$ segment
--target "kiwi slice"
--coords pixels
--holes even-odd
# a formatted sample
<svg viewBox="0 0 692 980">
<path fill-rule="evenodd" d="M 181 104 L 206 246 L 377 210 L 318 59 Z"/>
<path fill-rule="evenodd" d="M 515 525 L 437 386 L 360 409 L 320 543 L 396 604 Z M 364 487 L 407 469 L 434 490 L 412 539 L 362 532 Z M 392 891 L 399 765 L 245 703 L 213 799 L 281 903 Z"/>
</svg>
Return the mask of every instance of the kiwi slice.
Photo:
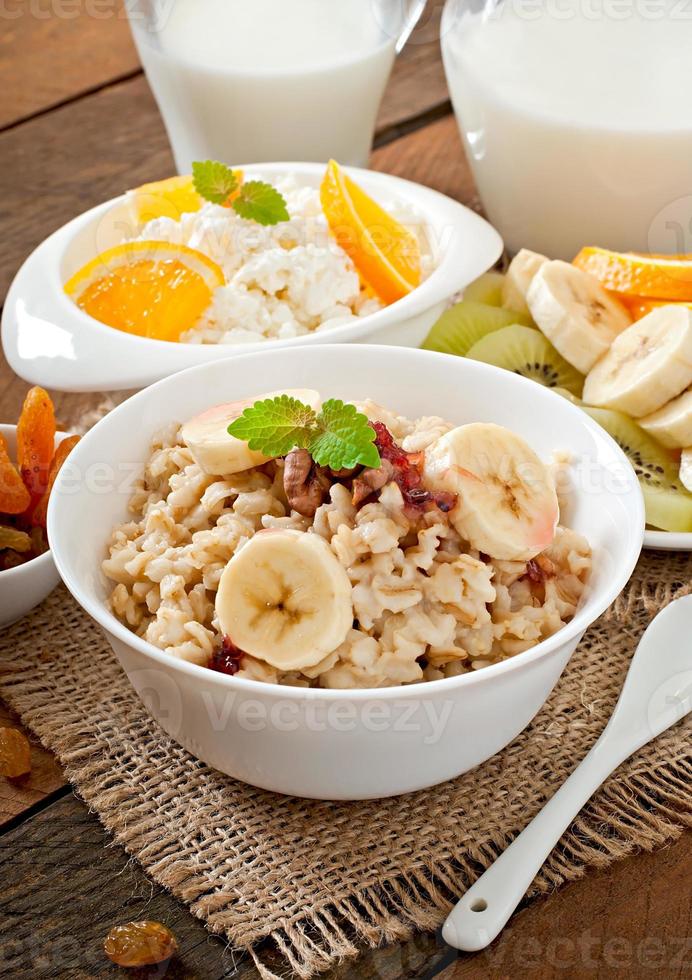
<svg viewBox="0 0 692 980">
<path fill-rule="evenodd" d="M 504 275 L 498 272 L 491 271 L 484 274 L 464 289 L 463 296 L 464 300 L 467 300 L 497 307 L 502 307 L 502 291 L 504 279 Z"/>
<path fill-rule="evenodd" d="M 469 350 L 467 357 L 497 366 L 531 379 L 551 388 L 561 388 L 578 397 L 581 396 L 584 380 L 583 376 L 563 358 L 539 331 L 515 323 L 486 335 Z"/>
<path fill-rule="evenodd" d="M 675 532 L 692 532 L 692 494 L 688 492 L 679 480 L 679 463 L 677 455 L 663 447 L 630 418 L 621 412 L 584 405 L 584 410 L 607 431 L 627 455 L 638 477 L 645 501 L 647 524 L 661 530 Z"/>
<path fill-rule="evenodd" d="M 464 300 L 442 314 L 433 327 L 422 345 L 423 349 L 453 354 L 459 356 L 466 356 L 469 351 L 480 339 L 493 332 L 527 319 L 520 314 L 497 307 L 473 301 Z"/>
</svg>

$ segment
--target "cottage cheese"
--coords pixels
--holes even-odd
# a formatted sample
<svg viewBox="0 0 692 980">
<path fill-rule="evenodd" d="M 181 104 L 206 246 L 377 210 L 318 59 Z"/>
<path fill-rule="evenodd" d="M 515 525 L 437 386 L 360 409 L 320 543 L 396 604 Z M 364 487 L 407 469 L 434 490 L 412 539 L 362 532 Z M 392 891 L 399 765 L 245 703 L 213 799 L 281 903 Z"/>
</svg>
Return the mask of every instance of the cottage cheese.
<svg viewBox="0 0 692 980">
<path fill-rule="evenodd" d="M 295 337 L 347 323 L 380 310 L 384 304 L 361 284 L 353 262 L 330 235 L 317 189 L 299 185 L 293 176 L 275 182 L 287 203 L 290 221 L 267 227 L 239 217 L 234 210 L 207 203 L 198 212 L 183 214 L 179 220 L 161 216 L 141 227 L 137 239 L 162 241 L 195 248 L 216 262 L 224 272 L 227 284 L 216 289 L 211 303 L 198 322 L 181 336 L 181 342 L 209 344 L 240 344 Z M 396 206 L 388 208 L 419 235 L 424 277 L 432 271 L 432 260 L 420 217 Z"/>
</svg>

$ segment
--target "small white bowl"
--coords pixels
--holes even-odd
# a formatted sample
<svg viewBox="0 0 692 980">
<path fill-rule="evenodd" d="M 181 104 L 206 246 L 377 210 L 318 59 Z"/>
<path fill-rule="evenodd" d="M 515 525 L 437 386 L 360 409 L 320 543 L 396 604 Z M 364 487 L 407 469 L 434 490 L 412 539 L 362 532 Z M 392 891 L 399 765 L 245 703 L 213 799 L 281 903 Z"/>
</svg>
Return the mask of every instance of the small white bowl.
<svg viewBox="0 0 692 980">
<path fill-rule="evenodd" d="M 38 605 L 49 595 L 59 582 L 59 576 L 50 550 L 41 555 L 19 566 L 6 570 L 0 570 L 0 628 L 7 627 L 21 618 Z M 0 433 L 6 438 L 10 456 L 15 459 L 16 451 L 16 425 L 0 424 Z M 69 433 L 56 433 L 55 445 L 58 445 Z"/>
<path fill-rule="evenodd" d="M 144 390 L 119 406 L 92 429 L 74 450 L 72 471 L 82 482 L 57 481 L 49 508 L 49 531 L 59 572 L 78 601 L 103 628 L 130 681 L 162 728 L 194 755 L 229 775 L 260 787 L 297 796 L 332 799 L 359 799 L 394 795 L 436 784 L 469 770 L 504 747 L 529 723 L 546 699 L 587 627 L 612 603 L 628 579 L 640 553 L 644 523 L 643 499 L 633 469 L 615 442 L 580 409 L 536 383 L 482 363 L 419 350 L 381 346 L 322 345 L 298 350 L 273 350 L 196 367 Z M 126 520 L 132 482 L 124 476 L 143 472 L 152 435 L 173 421 L 183 421 L 216 403 L 243 398 L 284 387 L 311 387 L 330 397 L 359 400 L 369 397 L 409 417 L 437 414 L 454 422 L 489 421 L 505 425 L 524 437 L 545 460 L 555 451 L 571 452 L 573 487 L 564 521 L 589 539 L 595 559 L 586 596 L 572 621 L 550 639 L 507 661 L 455 678 L 388 689 L 347 691 L 280 687 L 222 674 L 173 658 L 134 634 L 109 611 L 106 601 L 112 589 L 101 570 L 113 526 Z M 103 477 L 111 472 L 110 490 Z"/>
<path fill-rule="evenodd" d="M 17 274 L 7 296 L 2 317 L 2 344 L 7 360 L 15 372 L 30 383 L 65 391 L 119 390 L 144 387 L 187 367 L 259 350 L 306 346 L 322 343 L 344 343 L 373 338 L 382 343 L 417 347 L 453 295 L 495 264 L 503 249 L 501 237 L 483 218 L 457 202 L 429 188 L 390 175 L 364 170 L 347 170 L 373 197 L 385 202 L 395 200 L 411 206 L 426 219 L 437 268 L 413 293 L 384 309 L 353 323 L 293 339 L 242 345 L 198 345 L 159 341 L 130 335 L 107 326 L 86 315 L 63 291 L 64 282 L 89 260 L 134 232 L 124 195 L 83 213 L 53 234 L 32 253 Z M 324 165 L 309 163 L 274 163 L 248 166 L 245 170 L 270 181 L 292 173 L 302 182 L 318 187 L 324 173 Z"/>
</svg>

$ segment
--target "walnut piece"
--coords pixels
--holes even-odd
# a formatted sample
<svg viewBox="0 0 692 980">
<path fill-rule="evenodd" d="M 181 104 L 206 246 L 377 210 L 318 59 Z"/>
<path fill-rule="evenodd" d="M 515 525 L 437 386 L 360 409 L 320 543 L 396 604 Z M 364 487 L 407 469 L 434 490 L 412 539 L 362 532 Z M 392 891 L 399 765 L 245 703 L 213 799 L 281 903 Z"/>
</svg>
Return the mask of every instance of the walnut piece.
<svg viewBox="0 0 692 980">
<path fill-rule="evenodd" d="M 284 490 L 290 507 L 302 515 L 309 518 L 313 517 L 317 509 L 323 502 L 329 489 L 331 481 L 325 472 L 314 464 L 309 452 L 304 449 L 294 449 L 286 456 L 283 477 Z"/>
<path fill-rule="evenodd" d="M 380 467 L 363 470 L 353 482 L 352 491 L 352 502 L 356 507 L 372 494 L 380 490 L 393 479 L 394 471 L 394 466 L 388 459 L 382 458 Z"/>
</svg>

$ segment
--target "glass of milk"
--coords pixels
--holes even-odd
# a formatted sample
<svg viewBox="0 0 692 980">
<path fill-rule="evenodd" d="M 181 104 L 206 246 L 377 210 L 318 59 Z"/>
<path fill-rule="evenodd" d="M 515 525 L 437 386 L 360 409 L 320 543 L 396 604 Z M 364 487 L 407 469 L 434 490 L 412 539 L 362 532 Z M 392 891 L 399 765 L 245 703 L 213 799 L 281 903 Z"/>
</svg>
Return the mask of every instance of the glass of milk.
<svg viewBox="0 0 692 980">
<path fill-rule="evenodd" d="M 512 253 L 523 247 L 568 260 L 585 244 L 624 250 L 676 253 L 692 251 L 692 6 L 672 0 L 447 0 L 441 29 L 445 70 L 467 153 L 486 212 Z"/>
<path fill-rule="evenodd" d="M 369 154 L 378 110 L 400 40 L 404 41 L 425 6 L 425 0 L 182 0 L 132 0 L 126 5 L 135 43 L 165 123 L 179 172 L 189 174 L 193 160 L 215 159 L 234 164 L 274 161 L 306 160 L 325 161 L 332 157 L 345 164 L 366 165 Z"/>
</svg>

